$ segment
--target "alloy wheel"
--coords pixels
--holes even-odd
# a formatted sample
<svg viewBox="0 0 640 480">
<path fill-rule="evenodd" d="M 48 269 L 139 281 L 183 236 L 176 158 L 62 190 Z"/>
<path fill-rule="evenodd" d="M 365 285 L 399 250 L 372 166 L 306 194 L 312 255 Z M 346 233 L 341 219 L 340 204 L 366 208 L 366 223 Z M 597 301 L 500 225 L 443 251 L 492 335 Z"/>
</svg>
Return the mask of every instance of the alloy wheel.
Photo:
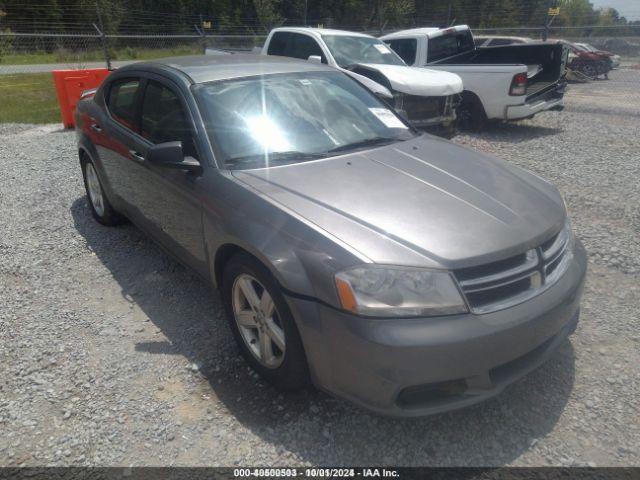
<svg viewBox="0 0 640 480">
<path fill-rule="evenodd" d="M 88 193 L 92 205 L 97 215 L 101 217 L 104 216 L 105 208 L 104 200 L 102 191 L 96 172 L 92 163 L 87 163 L 85 169 Z"/>
<path fill-rule="evenodd" d="M 286 344 L 283 324 L 272 297 L 264 286 L 253 276 L 246 274 L 241 274 L 235 279 L 232 290 L 232 304 L 234 318 L 244 342 L 254 357 L 263 365 L 268 368 L 274 369 L 280 366 L 284 359 Z"/>
</svg>

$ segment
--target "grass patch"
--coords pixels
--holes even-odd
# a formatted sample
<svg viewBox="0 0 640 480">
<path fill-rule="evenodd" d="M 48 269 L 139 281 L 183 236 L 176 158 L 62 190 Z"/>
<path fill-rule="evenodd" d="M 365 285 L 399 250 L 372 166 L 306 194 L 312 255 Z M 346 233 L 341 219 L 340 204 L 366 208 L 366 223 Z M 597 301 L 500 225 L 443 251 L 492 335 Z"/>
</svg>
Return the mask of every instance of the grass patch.
<svg viewBox="0 0 640 480">
<path fill-rule="evenodd" d="M 104 55 L 102 50 L 90 50 L 74 51 L 61 48 L 49 53 L 42 51 L 38 51 L 29 53 L 13 54 L 7 54 L 0 56 L 0 65 L 20 65 L 61 63 L 81 65 L 88 62 L 104 61 Z M 114 49 L 110 49 L 111 60 L 148 60 L 174 56 L 203 54 L 202 45 L 193 45 L 183 45 L 170 48 L 143 48 L 129 47 Z"/>
<path fill-rule="evenodd" d="M 0 123 L 61 123 L 61 117 L 56 95 L 53 79 L 51 73 L 30 74 L 0 75 Z"/>
</svg>

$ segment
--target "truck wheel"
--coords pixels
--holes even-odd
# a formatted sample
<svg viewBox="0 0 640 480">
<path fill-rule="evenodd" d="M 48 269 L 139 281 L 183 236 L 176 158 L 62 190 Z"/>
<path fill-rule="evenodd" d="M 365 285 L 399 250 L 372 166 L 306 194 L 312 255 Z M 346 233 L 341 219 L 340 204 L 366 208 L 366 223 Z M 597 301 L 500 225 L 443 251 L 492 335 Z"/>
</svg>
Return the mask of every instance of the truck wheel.
<svg viewBox="0 0 640 480">
<path fill-rule="evenodd" d="M 247 362 L 258 374 L 278 388 L 284 390 L 299 390 L 310 384 L 306 357 L 300 336 L 292 315 L 276 281 L 268 270 L 254 258 L 246 254 L 236 254 L 225 264 L 221 293 L 230 327 L 243 356 Z"/>
<path fill-rule="evenodd" d="M 463 95 L 462 101 L 458 107 L 457 112 L 458 126 L 461 130 L 475 132 L 481 131 L 486 126 L 487 118 L 484 109 L 479 99 L 473 95 Z"/>
</svg>

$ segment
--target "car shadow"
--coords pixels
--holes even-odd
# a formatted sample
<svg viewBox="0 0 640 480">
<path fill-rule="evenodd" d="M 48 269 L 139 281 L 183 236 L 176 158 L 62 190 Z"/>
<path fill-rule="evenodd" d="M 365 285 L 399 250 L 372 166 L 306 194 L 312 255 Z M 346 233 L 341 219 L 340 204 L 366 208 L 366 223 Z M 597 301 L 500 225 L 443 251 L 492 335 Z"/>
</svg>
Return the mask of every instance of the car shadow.
<svg viewBox="0 0 640 480">
<path fill-rule="evenodd" d="M 277 453 L 291 452 L 300 462 L 313 464 L 440 465 L 500 466 L 512 462 L 553 429 L 569 398 L 574 382 L 574 350 L 567 340 L 546 364 L 489 401 L 459 411 L 419 419 L 401 419 L 378 416 L 313 389 L 297 393 L 280 393 L 256 377 L 239 355 L 223 315 L 220 298 L 208 284 L 169 257 L 132 224 L 110 229 L 99 225 L 91 217 L 85 197 L 80 197 L 72 204 L 71 211 L 76 229 L 119 285 L 124 300 L 136 304 L 167 339 L 162 341 L 137 343 L 134 349 L 142 354 L 175 355 L 184 357 L 200 377 L 204 389 L 220 401 L 233 416 L 255 435 L 275 447 Z"/>
</svg>

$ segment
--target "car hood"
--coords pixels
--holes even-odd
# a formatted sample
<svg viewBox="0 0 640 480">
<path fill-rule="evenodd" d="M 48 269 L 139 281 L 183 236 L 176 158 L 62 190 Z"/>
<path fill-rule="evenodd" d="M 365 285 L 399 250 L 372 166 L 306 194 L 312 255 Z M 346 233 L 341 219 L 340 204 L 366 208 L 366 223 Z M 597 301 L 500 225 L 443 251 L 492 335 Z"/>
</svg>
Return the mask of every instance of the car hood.
<svg viewBox="0 0 640 480">
<path fill-rule="evenodd" d="M 366 151 L 303 163 L 266 169 L 233 171 L 235 177 L 329 236 L 336 237 L 360 253 L 364 260 L 379 263 L 455 268 L 475 265 L 508 257 L 539 245 L 560 229 L 565 221 L 564 205 L 557 189 L 533 174 L 504 162 L 440 139 L 426 135 L 416 139 Z"/>
<path fill-rule="evenodd" d="M 461 93 L 463 89 L 463 83 L 460 77 L 453 73 L 422 68 L 397 65 L 371 64 L 358 64 L 368 69 L 375 70 L 383 74 L 389 81 L 393 89 L 402 93 L 419 96 L 446 96 Z"/>
</svg>

